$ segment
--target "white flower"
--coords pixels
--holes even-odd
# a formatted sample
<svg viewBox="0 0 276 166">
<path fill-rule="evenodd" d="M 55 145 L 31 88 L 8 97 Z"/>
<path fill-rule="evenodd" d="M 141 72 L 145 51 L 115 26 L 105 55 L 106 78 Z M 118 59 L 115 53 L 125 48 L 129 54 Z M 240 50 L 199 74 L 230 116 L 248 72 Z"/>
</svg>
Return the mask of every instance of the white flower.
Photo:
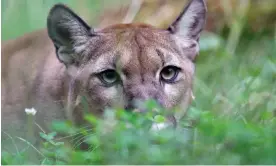
<svg viewBox="0 0 276 166">
<path fill-rule="evenodd" d="M 154 123 L 151 128 L 152 131 L 158 131 L 168 127 L 170 125 L 167 123 Z"/>
<path fill-rule="evenodd" d="M 34 116 L 35 115 L 37 111 L 33 108 L 25 108 L 25 111 L 27 115 L 33 115 Z"/>
</svg>

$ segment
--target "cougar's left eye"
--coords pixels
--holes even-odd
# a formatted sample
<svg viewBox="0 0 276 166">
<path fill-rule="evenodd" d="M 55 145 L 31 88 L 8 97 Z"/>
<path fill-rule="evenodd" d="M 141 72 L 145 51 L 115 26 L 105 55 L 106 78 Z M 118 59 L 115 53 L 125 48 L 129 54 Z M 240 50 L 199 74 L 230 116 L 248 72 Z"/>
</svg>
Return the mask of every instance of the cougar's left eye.
<svg viewBox="0 0 276 166">
<path fill-rule="evenodd" d="M 102 72 L 99 75 L 100 80 L 106 85 L 108 86 L 112 86 L 113 85 L 119 81 L 119 76 L 115 70 L 106 70 Z"/>
<path fill-rule="evenodd" d="M 181 69 L 175 66 L 166 66 L 168 67 L 164 67 L 161 72 L 160 75 L 160 76 L 162 80 L 163 81 L 167 83 L 171 83 L 175 82 L 176 79 L 180 70 Z"/>
</svg>

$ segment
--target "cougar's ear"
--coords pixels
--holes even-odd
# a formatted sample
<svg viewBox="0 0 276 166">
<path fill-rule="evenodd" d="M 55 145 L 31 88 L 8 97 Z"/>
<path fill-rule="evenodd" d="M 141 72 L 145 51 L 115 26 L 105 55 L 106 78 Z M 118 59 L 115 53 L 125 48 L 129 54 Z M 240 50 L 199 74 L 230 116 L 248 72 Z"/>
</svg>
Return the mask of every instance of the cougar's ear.
<svg viewBox="0 0 276 166">
<path fill-rule="evenodd" d="M 187 37 L 191 39 L 198 40 L 199 38 L 200 33 L 204 27 L 206 18 L 206 14 L 207 10 L 204 0 L 191 0 L 189 3 L 180 14 L 178 17 L 168 29 L 171 33 L 185 37 Z"/>
<path fill-rule="evenodd" d="M 77 61 L 81 57 L 78 57 L 83 48 L 88 41 L 91 36 L 93 36 L 91 28 L 76 14 L 66 6 L 62 4 L 57 4 L 51 9 L 47 19 L 47 24 L 48 34 L 51 39 L 55 45 L 58 59 L 65 64 L 71 64 Z"/>
</svg>

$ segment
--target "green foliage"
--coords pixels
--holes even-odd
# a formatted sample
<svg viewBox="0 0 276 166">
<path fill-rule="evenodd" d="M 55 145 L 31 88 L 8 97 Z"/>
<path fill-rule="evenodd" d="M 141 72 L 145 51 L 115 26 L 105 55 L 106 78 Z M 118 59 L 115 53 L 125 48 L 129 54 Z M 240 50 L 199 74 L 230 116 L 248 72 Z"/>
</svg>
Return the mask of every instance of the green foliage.
<svg viewBox="0 0 276 166">
<path fill-rule="evenodd" d="M 151 130 L 152 123 L 164 123 L 165 117 L 159 114 L 153 118 L 154 114 L 150 113 L 144 114 L 127 112 L 123 110 L 106 110 L 104 119 L 99 119 L 91 115 L 87 115 L 86 118 L 93 128 L 77 128 L 70 125 L 66 122 L 57 122 L 53 125 L 54 130 L 70 135 L 63 137 L 56 137 L 56 131 L 48 134 L 41 133 L 41 137 L 45 139 L 43 146 L 40 150 L 43 155 L 41 158 L 41 163 L 46 164 L 115 164 L 276 164 L 275 154 L 276 144 L 276 118 L 270 114 L 264 114 L 261 118 L 262 123 L 257 124 L 232 117 L 219 117 L 215 114 L 209 111 L 200 111 L 193 107 L 184 121 L 185 126 L 181 125 L 175 129 L 170 127 L 157 131 Z M 4 151 L 2 154 L 2 164 L 17 164 L 24 163 L 24 154 L 19 154 L 15 155 L 9 154 Z M 197 121 L 196 127 L 192 128 L 185 124 L 192 124 L 191 121 Z M 86 143 L 86 150 L 80 150 L 80 145 Z M 72 144 L 63 144 L 68 141 Z"/>
</svg>

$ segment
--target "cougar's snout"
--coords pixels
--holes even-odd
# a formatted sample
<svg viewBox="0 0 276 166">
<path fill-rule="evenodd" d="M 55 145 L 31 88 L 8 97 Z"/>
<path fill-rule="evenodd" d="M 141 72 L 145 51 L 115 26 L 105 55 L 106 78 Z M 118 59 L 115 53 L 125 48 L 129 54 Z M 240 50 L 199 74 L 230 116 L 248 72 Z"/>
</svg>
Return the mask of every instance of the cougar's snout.
<svg viewBox="0 0 276 166">
<path fill-rule="evenodd" d="M 145 105 L 146 100 L 132 99 L 127 105 L 125 109 L 136 112 L 140 112 L 143 113 L 148 111 Z"/>
<path fill-rule="evenodd" d="M 155 100 L 158 104 L 162 106 L 161 98 L 160 93 L 155 87 L 151 86 L 137 86 L 139 87 L 130 88 L 128 89 L 127 94 L 127 104 L 125 108 L 128 110 L 136 111 L 140 112 L 144 112 L 148 111 L 144 103 L 150 100 Z"/>
</svg>

